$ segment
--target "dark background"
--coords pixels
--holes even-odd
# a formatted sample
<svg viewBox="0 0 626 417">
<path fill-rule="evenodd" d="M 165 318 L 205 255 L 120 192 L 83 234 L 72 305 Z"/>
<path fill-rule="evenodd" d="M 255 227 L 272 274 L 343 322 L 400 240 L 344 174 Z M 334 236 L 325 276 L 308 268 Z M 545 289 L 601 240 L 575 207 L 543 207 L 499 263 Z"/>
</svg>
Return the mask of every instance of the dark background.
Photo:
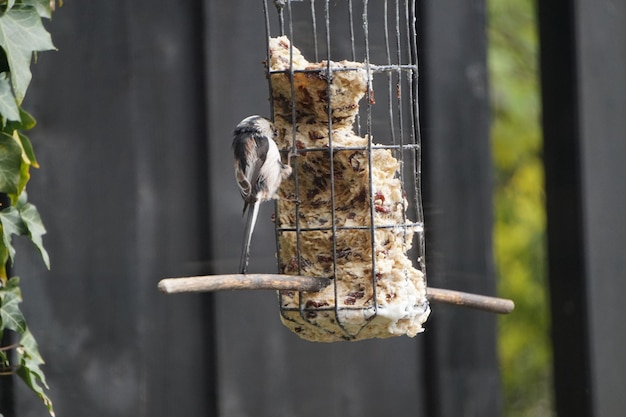
<svg viewBox="0 0 626 417">
<path fill-rule="evenodd" d="M 280 324 L 275 293 L 251 292 L 166 296 L 157 292 L 156 282 L 168 276 L 232 272 L 237 267 L 242 229 L 241 201 L 233 180 L 230 146 L 232 127 L 248 114 L 269 114 L 266 81 L 260 64 L 265 56 L 262 2 L 254 0 L 223 2 L 137 0 L 133 2 L 67 1 L 46 24 L 59 51 L 40 54 L 25 106 L 40 122 L 30 135 L 42 167 L 33 173 L 28 196 L 38 207 L 49 232 L 43 240 L 51 256 L 52 270 L 47 272 L 28 243 L 18 247 L 17 273 L 22 277 L 25 313 L 47 364 L 44 368 L 58 416 L 225 416 L 500 416 L 501 401 L 494 315 L 435 305 L 425 333 L 414 338 L 322 345 L 301 341 Z M 547 202 L 557 411 L 563 416 L 616 416 L 625 409 L 626 334 L 622 296 L 626 288 L 625 224 L 626 78 L 626 6 L 607 0 L 593 6 L 578 2 L 555 1 L 539 6 Z M 484 2 L 439 0 L 419 2 L 421 94 L 425 204 L 429 285 L 493 295 L 494 275 L 491 246 L 492 200 Z M 270 204 L 261 209 L 250 272 L 275 272 L 273 231 Z M 19 382 L 5 383 L 14 400 L 1 405 L 5 417 L 46 416 L 45 408 Z"/>
</svg>

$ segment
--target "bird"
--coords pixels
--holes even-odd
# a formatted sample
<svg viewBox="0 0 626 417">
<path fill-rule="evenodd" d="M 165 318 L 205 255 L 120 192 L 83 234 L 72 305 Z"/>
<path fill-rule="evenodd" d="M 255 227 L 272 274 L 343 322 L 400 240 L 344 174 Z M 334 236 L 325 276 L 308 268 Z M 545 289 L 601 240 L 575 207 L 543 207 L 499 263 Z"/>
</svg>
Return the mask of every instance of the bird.
<svg viewBox="0 0 626 417">
<path fill-rule="evenodd" d="M 251 240 L 257 218 L 260 203 L 278 198 L 277 192 L 283 179 L 287 178 L 292 173 L 292 168 L 281 161 L 280 153 L 274 139 L 279 134 L 270 119 L 256 115 L 244 118 L 234 129 L 232 147 L 234 158 L 235 177 L 244 203 L 242 215 L 248 214 L 245 230 L 239 270 L 241 274 L 246 274 L 248 265 Z"/>
</svg>

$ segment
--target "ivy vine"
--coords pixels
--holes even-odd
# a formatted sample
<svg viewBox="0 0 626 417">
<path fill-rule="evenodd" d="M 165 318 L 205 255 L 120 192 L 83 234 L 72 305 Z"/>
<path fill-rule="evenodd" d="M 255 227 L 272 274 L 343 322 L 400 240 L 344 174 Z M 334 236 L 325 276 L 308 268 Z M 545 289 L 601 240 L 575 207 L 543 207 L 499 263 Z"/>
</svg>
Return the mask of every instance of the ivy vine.
<svg viewBox="0 0 626 417">
<path fill-rule="evenodd" d="M 48 255 L 43 245 L 42 237 L 46 232 L 36 207 L 27 201 L 26 187 L 30 177 L 30 168 L 39 168 L 30 139 L 23 133 L 35 127 L 35 119 L 21 107 L 32 76 L 29 66 L 38 52 L 55 49 L 50 35 L 42 23 L 42 18 L 50 19 L 56 5 L 56 0 L 0 0 L 0 237 L 0 339 L 5 340 L 8 333 L 17 335 L 15 343 L 0 347 L 0 374 L 7 375 L 17 374 L 41 399 L 51 416 L 55 415 L 52 403 L 46 392 L 48 386 L 41 367 L 44 363 L 35 340 L 19 307 L 22 298 L 19 278 L 10 274 L 16 253 L 12 243 L 13 236 L 27 236 L 37 248 L 46 267 L 50 268 Z"/>
</svg>

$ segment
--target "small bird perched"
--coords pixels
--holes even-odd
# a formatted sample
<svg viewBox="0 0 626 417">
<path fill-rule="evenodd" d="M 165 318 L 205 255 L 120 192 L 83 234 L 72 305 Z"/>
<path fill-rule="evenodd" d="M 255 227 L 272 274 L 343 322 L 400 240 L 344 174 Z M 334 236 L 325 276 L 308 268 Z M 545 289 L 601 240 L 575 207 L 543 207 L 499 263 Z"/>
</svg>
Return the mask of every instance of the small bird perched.
<svg viewBox="0 0 626 417">
<path fill-rule="evenodd" d="M 277 192 L 282 180 L 290 175 L 292 170 L 290 166 L 282 163 L 278 148 L 273 138 L 277 136 L 277 131 L 269 120 L 257 115 L 245 118 L 237 125 L 234 131 L 234 137 L 232 145 L 234 157 L 235 176 L 244 202 L 243 215 L 248 209 L 248 216 L 245 231 L 240 264 L 240 273 L 245 274 L 247 270 L 249 255 L 250 244 L 257 216 L 260 203 L 266 201 L 277 198 Z"/>
</svg>

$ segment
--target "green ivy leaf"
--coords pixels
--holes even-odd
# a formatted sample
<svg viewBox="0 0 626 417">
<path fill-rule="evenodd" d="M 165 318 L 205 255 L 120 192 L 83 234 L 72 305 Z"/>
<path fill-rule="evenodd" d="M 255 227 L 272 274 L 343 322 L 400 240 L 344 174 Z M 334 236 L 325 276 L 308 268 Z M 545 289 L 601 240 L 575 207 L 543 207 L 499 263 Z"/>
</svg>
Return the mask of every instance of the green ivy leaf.
<svg viewBox="0 0 626 417">
<path fill-rule="evenodd" d="M 25 130 L 29 130 L 33 128 L 36 124 L 36 121 L 33 116 L 22 108 L 20 106 L 19 110 L 20 114 L 20 122 L 19 129 Z"/>
<path fill-rule="evenodd" d="M 26 384 L 31 389 L 37 394 L 47 408 L 51 416 L 55 417 L 52 402 L 43 389 L 49 389 L 43 372 L 40 367 L 45 363 L 39 352 L 38 346 L 34 337 L 28 328 L 24 317 L 19 308 L 19 304 L 22 300 L 18 277 L 12 277 L 7 281 L 5 286 L 0 287 L 0 330 L 8 329 L 17 332 L 21 337 L 17 350 L 19 367 L 16 373 Z"/>
<path fill-rule="evenodd" d="M 27 163 L 22 163 L 20 170 L 20 181 L 18 187 L 18 193 L 14 195 L 9 195 L 9 196 L 14 204 L 17 200 L 17 199 L 25 189 L 26 185 L 30 178 L 30 165 Z"/>
<path fill-rule="evenodd" d="M 0 45 L 5 51 L 10 68 L 12 85 L 18 105 L 22 102 L 26 91 L 32 77 L 30 66 L 33 52 L 55 49 L 50 36 L 42 24 L 41 18 L 36 8 L 17 4 L 0 17 Z"/>
<path fill-rule="evenodd" d="M 17 130 L 13 130 L 12 135 L 6 133 L 10 126 L 7 125 L 4 132 L 0 132 L 0 187 L 2 187 L 3 172 L 5 172 L 5 176 L 9 181 L 5 189 L 0 189 L 0 192 L 6 193 L 10 198 L 14 206 L 24 190 L 30 178 L 30 166 L 37 168 L 40 167 L 36 159 L 32 145 L 28 137 Z M 8 141 L 9 135 L 20 149 L 21 159 L 19 168 L 17 168 L 17 161 L 12 160 L 13 165 L 3 164 L 5 159 L 10 157 L 13 158 L 15 149 Z M 6 145 L 12 151 L 3 153 L 2 142 L 7 140 Z M 8 124 L 13 124 L 13 121 Z M 14 182 L 17 178 L 17 183 Z"/>
<path fill-rule="evenodd" d="M 12 235 L 28 235 L 33 243 L 37 248 L 46 267 L 50 270 L 50 263 L 49 256 L 43 245 L 43 241 L 42 237 L 46 231 L 37 208 L 32 204 L 27 202 L 27 195 L 24 191 L 20 196 L 16 206 L 10 206 L 4 209 L 0 210 L 0 223 L 2 226 L 2 237 L 4 245 L 8 251 L 9 258 L 13 264 L 16 251 L 12 244 Z"/>
<path fill-rule="evenodd" d="M 3 192 L 7 194 L 17 194 L 19 189 L 21 175 L 20 171 L 22 163 L 22 151 L 21 147 L 12 136 L 2 132 L 0 132 L 0 192 Z"/>
<path fill-rule="evenodd" d="M 18 106 L 19 114 L 19 118 L 16 120 L 11 120 L 7 122 L 5 127 L 3 131 L 11 136 L 14 130 L 29 130 L 33 128 L 36 124 L 36 120 L 26 111 L 22 108 Z"/>
<path fill-rule="evenodd" d="M 18 135 L 23 152 L 24 162 L 36 168 L 39 168 L 39 164 L 36 160 L 33 147 L 28 137 L 20 132 L 18 132 Z"/>
<path fill-rule="evenodd" d="M 22 300 L 19 285 L 19 278 L 13 276 L 4 287 L 0 288 L 0 329 L 7 329 L 12 330 L 22 335 L 27 329 L 25 318 L 19 308 L 19 304 Z"/>
<path fill-rule="evenodd" d="M 37 343 L 28 327 L 23 334 L 20 342 L 20 346 L 17 350 L 19 359 L 20 367 L 17 372 L 20 377 L 26 384 L 30 388 L 38 395 L 48 410 L 51 417 L 55 417 L 55 413 L 53 409 L 53 404 L 43 389 L 49 389 L 43 372 L 40 367 L 44 362 L 39 352 Z"/>
<path fill-rule="evenodd" d="M 38 346 L 34 337 L 28 328 L 24 317 L 19 308 L 19 304 L 22 300 L 18 277 L 11 277 L 2 288 L 0 286 L 0 330 L 9 329 L 21 335 L 19 345 L 16 350 L 17 351 L 19 367 L 16 374 L 25 382 L 27 386 L 37 394 L 44 404 L 52 417 L 55 416 L 52 403 L 44 390 L 49 388 L 46 381 L 45 376 L 40 367 L 45 363 L 39 352 Z M 2 359 L 7 360 L 6 355 Z"/>
<path fill-rule="evenodd" d="M 7 276 L 6 266 L 8 262 L 9 256 L 8 249 L 4 244 L 0 244 L 0 281 L 6 280 Z"/>
<path fill-rule="evenodd" d="M 26 192 L 23 192 L 18 203 L 17 207 L 24 225 L 28 231 L 29 236 L 34 245 L 36 246 L 39 251 L 43 261 L 47 268 L 50 269 L 50 263 L 49 256 L 43 245 L 43 241 L 42 236 L 47 232 L 44 226 L 37 208 L 32 204 L 26 202 Z"/>
<path fill-rule="evenodd" d="M 3 118 L 3 124 L 10 120 L 13 121 L 21 121 L 20 113 L 11 88 L 9 76 L 6 72 L 0 73 L 0 114 Z"/>
<path fill-rule="evenodd" d="M 2 237 L 4 245 L 7 248 L 11 262 L 13 263 L 16 251 L 12 244 L 12 235 L 23 235 L 28 232 L 27 228 L 23 221 L 18 210 L 13 205 L 0 211 L 0 222 L 2 226 Z"/>
</svg>

